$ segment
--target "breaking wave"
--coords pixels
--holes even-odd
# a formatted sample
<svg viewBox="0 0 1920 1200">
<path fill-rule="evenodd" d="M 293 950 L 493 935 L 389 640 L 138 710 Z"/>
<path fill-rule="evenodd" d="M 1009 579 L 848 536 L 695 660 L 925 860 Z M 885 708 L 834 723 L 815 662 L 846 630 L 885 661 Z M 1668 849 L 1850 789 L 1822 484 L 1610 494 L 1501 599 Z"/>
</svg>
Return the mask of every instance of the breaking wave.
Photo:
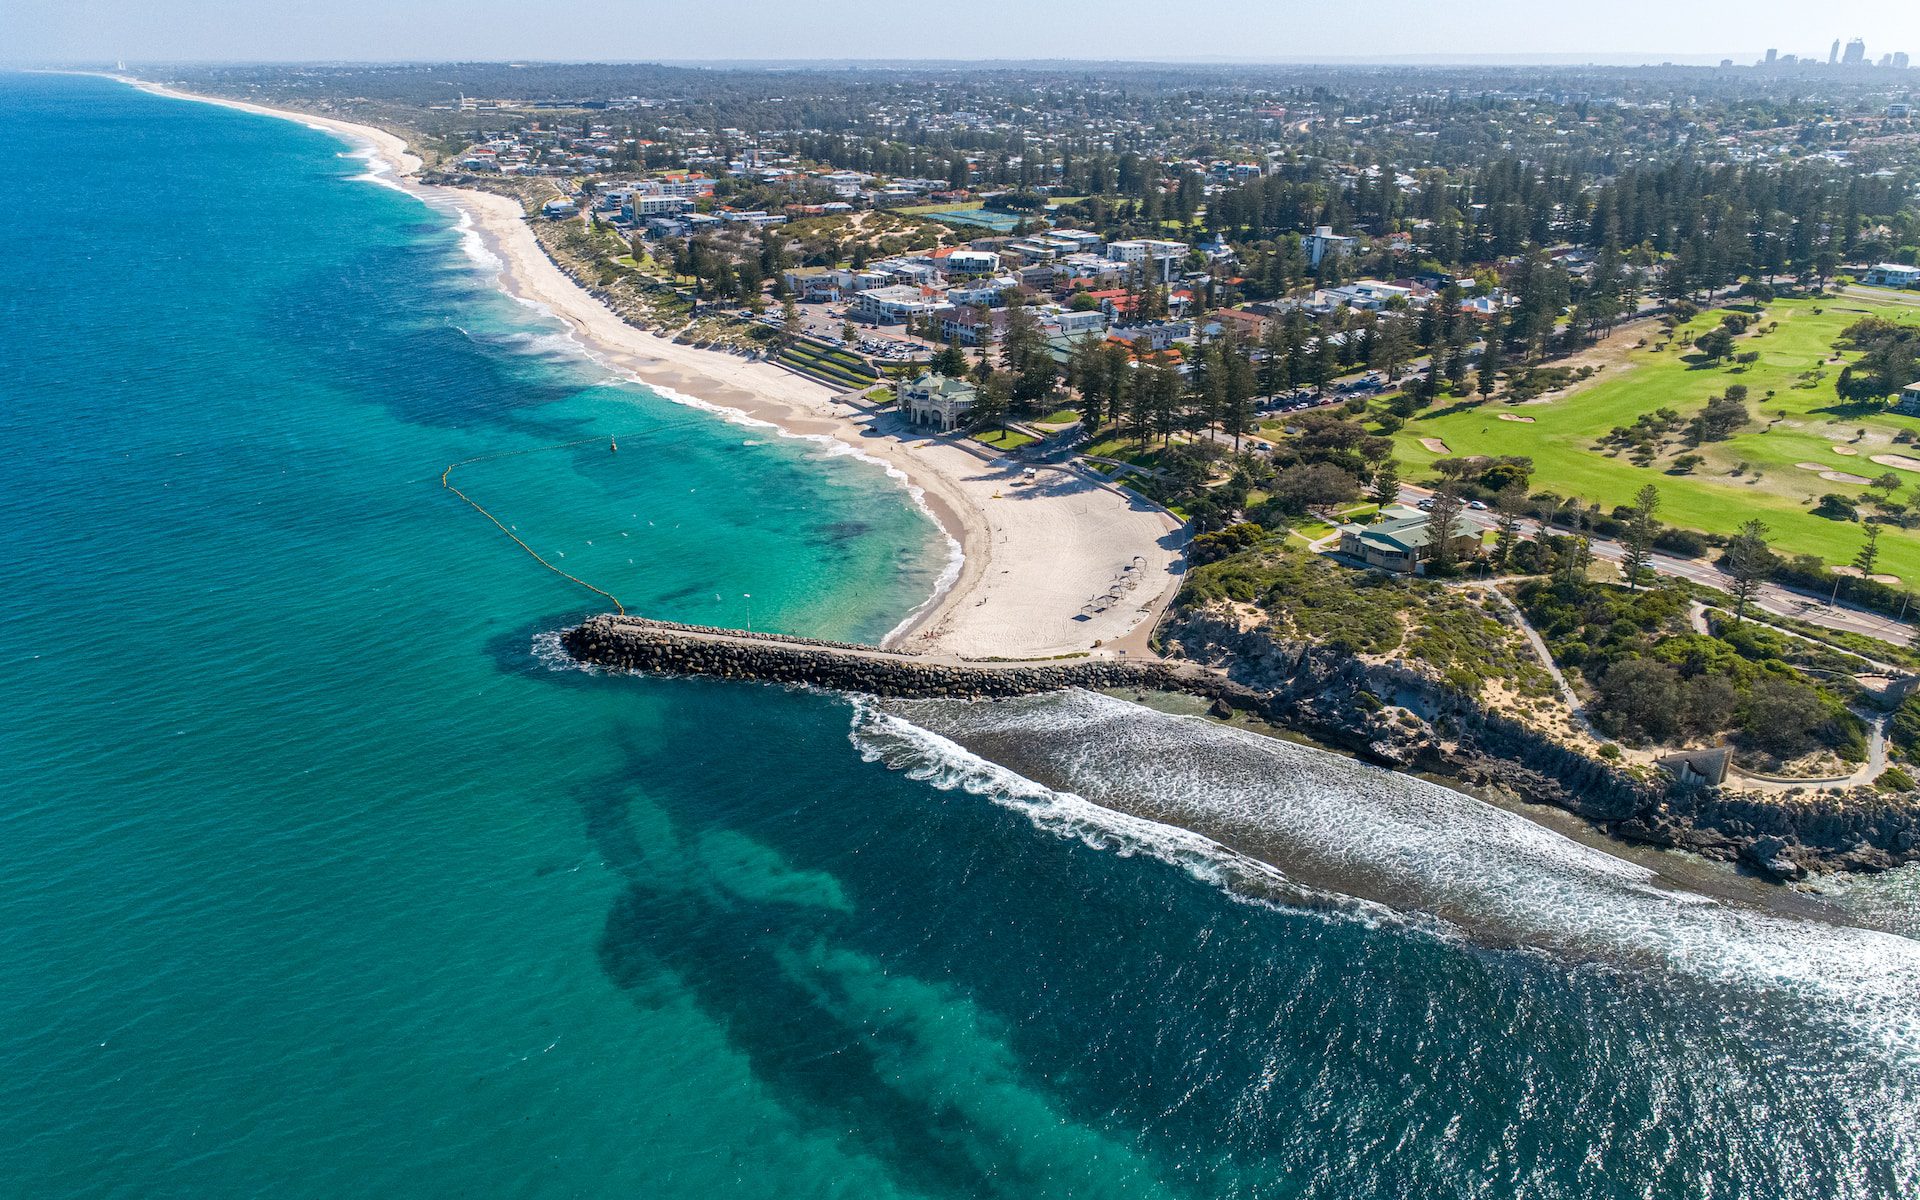
<svg viewBox="0 0 1920 1200">
<path fill-rule="evenodd" d="M 1003 702 L 891 701 L 858 703 L 852 737 L 864 756 L 943 788 L 982 795 L 1027 813 L 1037 826 L 1122 853 L 1151 852 L 1232 893 L 1441 931 L 1490 947 L 1545 953 L 1578 962 L 1659 970 L 1698 985 L 1737 990 L 1756 1002 L 1785 1001 L 1845 1025 L 1901 1058 L 1920 1063 L 1920 943 L 1891 934 L 1793 917 L 1672 885 L 1651 869 L 1572 840 L 1522 816 L 1429 782 L 1199 718 L 1173 716 L 1101 694 L 1075 692 Z"/>
</svg>

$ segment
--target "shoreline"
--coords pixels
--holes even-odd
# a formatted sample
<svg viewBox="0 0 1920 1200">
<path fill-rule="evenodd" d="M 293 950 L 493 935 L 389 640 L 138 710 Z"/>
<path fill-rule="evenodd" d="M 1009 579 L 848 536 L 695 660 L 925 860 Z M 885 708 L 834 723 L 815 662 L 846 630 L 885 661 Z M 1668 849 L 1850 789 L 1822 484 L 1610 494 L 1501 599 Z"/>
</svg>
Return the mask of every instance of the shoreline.
<svg viewBox="0 0 1920 1200">
<path fill-rule="evenodd" d="M 1065 654 L 1148 657 L 1147 637 L 1180 585 L 1180 523 L 1157 507 L 1070 468 L 1043 468 L 1044 478 L 1023 482 L 1024 463 L 979 454 L 950 439 L 911 435 L 894 415 L 872 413 L 838 401 L 834 390 L 769 363 L 687 346 L 629 324 L 565 273 L 535 237 L 520 203 L 495 193 L 419 181 L 422 161 L 399 136 L 373 126 L 185 91 L 122 75 L 107 77 L 153 94 L 293 121 L 342 138 L 372 155 L 372 181 L 398 188 L 432 206 L 447 206 L 464 216 L 463 231 L 485 248 L 505 294 L 558 320 L 594 362 L 675 402 L 706 410 L 721 419 L 762 427 L 876 464 L 901 483 L 948 543 L 948 561 L 931 596 L 907 614 L 883 641 L 889 647 L 979 656 L 1034 657 Z M 1103 590 L 1120 592 L 1123 600 L 1090 615 L 1085 610 Z M 1127 595 L 1156 575 L 1151 595 Z"/>
</svg>

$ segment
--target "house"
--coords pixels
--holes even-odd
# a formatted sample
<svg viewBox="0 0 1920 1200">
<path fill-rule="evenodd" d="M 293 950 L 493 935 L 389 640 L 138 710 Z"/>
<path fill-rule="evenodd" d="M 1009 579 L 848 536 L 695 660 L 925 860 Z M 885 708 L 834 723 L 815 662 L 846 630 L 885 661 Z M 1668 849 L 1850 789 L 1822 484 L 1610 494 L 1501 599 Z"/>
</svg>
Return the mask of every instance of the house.
<svg viewBox="0 0 1920 1200">
<path fill-rule="evenodd" d="M 1110 335 L 1111 339 L 1125 342 L 1132 345 L 1138 353 L 1152 353 L 1168 350 L 1178 341 L 1192 337 L 1191 325 L 1183 321 L 1163 321 L 1115 328 Z"/>
<path fill-rule="evenodd" d="M 1395 285 L 1367 278 L 1341 287 L 1326 289 L 1316 292 L 1310 306 L 1327 312 L 1344 305 L 1356 311 L 1377 311 L 1387 308 L 1395 301 L 1410 302 L 1414 296 L 1412 288 Z"/>
<path fill-rule="evenodd" d="M 1869 285 L 1896 288 L 1908 288 L 1920 283 L 1920 267 L 1884 262 L 1873 265 L 1865 274 L 1862 281 Z"/>
<path fill-rule="evenodd" d="M 845 290 L 843 273 L 820 267 L 789 269 L 782 275 L 786 286 L 799 300 L 812 302 L 840 300 Z"/>
<path fill-rule="evenodd" d="M 1920 382 L 1909 385 L 1902 390 L 1900 397 L 1894 405 L 1892 411 L 1905 415 L 1920 416 Z"/>
<path fill-rule="evenodd" d="M 971 383 L 930 372 L 902 387 L 900 394 L 900 404 L 910 423 L 946 432 L 964 428 L 977 398 L 977 391 Z"/>
<path fill-rule="evenodd" d="M 1216 309 L 1211 316 L 1212 321 L 1223 330 L 1235 332 L 1250 339 L 1257 340 L 1261 337 L 1265 328 L 1265 319 L 1259 314 L 1239 309 Z"/>
<path fill-rule="evenodd" d="M 562 198 L 549 201 L 543 205 L 542 215 L 548 219 L 561 220 L 572 217 L 577 211 L 577 207 L 574 201 Z"/>
<path fill-rule="evenodd" d="M 1324 260 L 1330 256 L 1339 259 L 1349 254 L 1357 244 L 1357 239 L 1350 236 L 1335 235 L 1331 225 L 1322 225 L 1302 238 L 1302 246 L 1312 269 L 1318 270 Z"/>
<path fill-rule="evenodd" d="M 1055 334 L 1072 337 L 1093 333 L 1104 336 L 1107 325 L 1106 315 L 1099 310 L 1077 311 L 1070 310 L 1044 314 L 1042 318 L 1042 327 Z"/>
<path fill-rule="evenodd" d="M 1018 290 L 1018 281 L 1009 276 L 1001 276 L 990 279 L 980 279 L 954 286 L 948 292 L 947 298 L 949 303 L 958 306 L 983 305 L 994 306 L 1003 302 L 1006 293 Z"/>
<path fill-rule="evenodd" d="M 1396 505 L 1381 510 L 1382 520 L 1370 525 L 1347 524 L 1339 528 L 1341 554 L 1375 568 L 1404 573 L 1417 573 L 1422 563 L 1431 556 L 1434 531 L 1428 514 Z M 1456 529 L 1451 540 L 1458 555 L 1464 558 L 1478 555 L 1481 546 L 1480 531 L 1462 522 Z"/>
<path fill-rule="evenodd" d="M 983 327 L 988 338 L 996 342 L 1002 339 L 1010 318 L 1005 308 L 987 311 L 983 325 L 982 314 L 976 309 L 969 306 L 942 308 L 935 315 L 939 322 L 941 338 L 969 346 L 981 344 Z"/>
</svg>

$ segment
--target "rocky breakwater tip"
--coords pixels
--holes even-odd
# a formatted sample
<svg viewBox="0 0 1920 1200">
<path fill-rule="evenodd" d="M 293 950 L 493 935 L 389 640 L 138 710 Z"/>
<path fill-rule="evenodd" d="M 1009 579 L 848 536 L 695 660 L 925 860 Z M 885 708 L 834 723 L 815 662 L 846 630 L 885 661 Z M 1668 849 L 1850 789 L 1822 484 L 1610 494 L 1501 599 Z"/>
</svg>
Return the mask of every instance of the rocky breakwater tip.
<svg viewBox="0 0 1920 1200">
<path fill-rule="evenodd" d="M 603 667 L 645 673 L 795 684 L 888 697 L 981 699 L 1014 697 L 1077 688 L 1131 688 L 1182 691 L 1217 699 L 1244 700 L 1244 690 L 1215 673 L 1191 664 L 1114 660 L 984 662 L 897 653 L 876 648 L 755 633 L 670 624 L 602 614 L 562 633 L 562 645 L 578 661 Z"/>
</svg>

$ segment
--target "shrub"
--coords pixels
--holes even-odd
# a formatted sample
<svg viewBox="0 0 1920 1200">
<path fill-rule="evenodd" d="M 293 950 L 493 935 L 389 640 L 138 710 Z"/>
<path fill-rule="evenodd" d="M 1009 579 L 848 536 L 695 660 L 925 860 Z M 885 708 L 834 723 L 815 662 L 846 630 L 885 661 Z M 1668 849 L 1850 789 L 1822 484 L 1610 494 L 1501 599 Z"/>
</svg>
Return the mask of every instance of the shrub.
<svg viewBox="0 0 1920 1200">
<path fill-rule="evenodd" d="M 1908 772 L 1897 766 L 1890 766 L 1884 770 L 1874 779 L 1874 786 L 1880 790 L 1890 792 L 1906 792 L 1915 790 L 1916 785 L 1914 779 Z"/>
<path fill-rule="evenodd" d="M 1704 536 L 1694 531 L 1667 527 L 1654 537 L 1653 546 L 1658 550 L 1681 557 L 1700 558 L 1708 552 L 1709 544 Z"/>
</svg>

